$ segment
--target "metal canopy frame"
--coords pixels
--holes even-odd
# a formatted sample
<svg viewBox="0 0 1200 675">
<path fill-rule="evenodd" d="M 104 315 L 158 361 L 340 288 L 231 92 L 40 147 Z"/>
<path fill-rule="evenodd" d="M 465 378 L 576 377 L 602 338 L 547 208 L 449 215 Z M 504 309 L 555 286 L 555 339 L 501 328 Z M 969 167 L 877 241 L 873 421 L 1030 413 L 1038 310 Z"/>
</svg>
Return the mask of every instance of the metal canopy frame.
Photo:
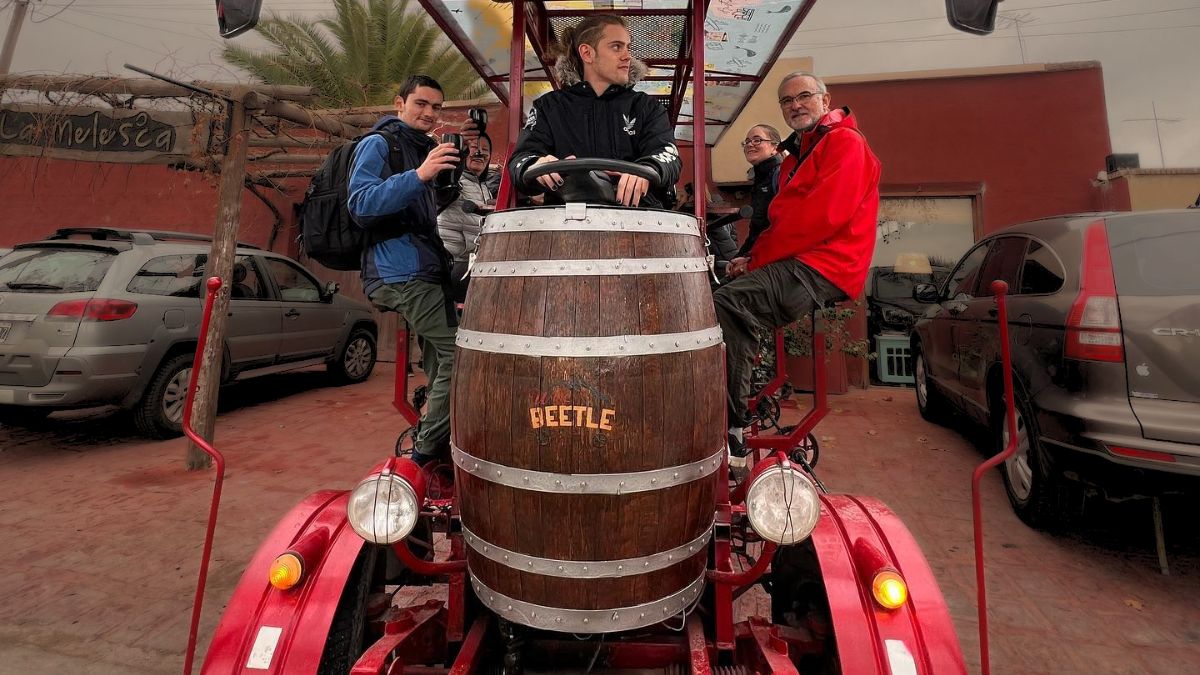
<svg viewBox="0 0 1200 675">
<path fill-rule="evenodd" d="M 519 133 L 524 99 L 559 87 L 548 52 L 559 30 L 591 14 L 608 13 L 624 16 L 630 23 L 634 55 L 649 66 L 649 73 L 636 87 L 664 103 L 681 144 L 713 146 L 743 109 L 817 0 L 530 0 L 506 3 L 487 0 L 419 0 L 421 4 L 509 111 L 510 138 L 513 143 Z"/>
</svg>

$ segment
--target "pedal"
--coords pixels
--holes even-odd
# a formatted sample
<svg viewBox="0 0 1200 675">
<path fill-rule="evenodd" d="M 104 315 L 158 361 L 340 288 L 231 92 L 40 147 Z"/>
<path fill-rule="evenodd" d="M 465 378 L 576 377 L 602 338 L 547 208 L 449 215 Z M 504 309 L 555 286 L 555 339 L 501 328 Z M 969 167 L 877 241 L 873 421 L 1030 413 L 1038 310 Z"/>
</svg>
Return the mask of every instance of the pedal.
<svg viewBox="0 0 1200 675">
<path fill-rule="evenodd" d="M 400 433 L 396 441 L 394 453 L 396 457 L 410 457 L 415 450 L 416 426 L 405 429 Z"/>
</svg>

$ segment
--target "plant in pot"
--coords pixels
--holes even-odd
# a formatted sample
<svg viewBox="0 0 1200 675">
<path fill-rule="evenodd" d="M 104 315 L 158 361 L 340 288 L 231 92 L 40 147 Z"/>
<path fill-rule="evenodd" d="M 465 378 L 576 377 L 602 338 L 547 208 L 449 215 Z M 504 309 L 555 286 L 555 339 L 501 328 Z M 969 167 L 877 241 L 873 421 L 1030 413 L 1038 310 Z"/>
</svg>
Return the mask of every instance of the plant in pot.
<svg viewBox="0 0 1200 675">
<path fill-rule="evenodd" d="M 844 394 L 848 388 L 843 344 L 846 340 L 845 320 L 855 315 L 854 310 L 835 307 L 822 310 L 818 313 L 822 319 L 825 342 L 825 357 L 826 391 L 830 394 Z M 784 337 L 786 361 L 785 366 L 790 381 L 797 391 L 814 391 L 814 377 L 812 316 L 807 316 L 785 328 Z"/>
<path fill-rule="evenodd" d="M 845 317 L 843 324 L 845 329 L 842 337 L 841 348 L 845 359 L 849 386 L 864 389 L 870 384 L 870 362 L 877 357 L 871 350 L 871 343 L 868 336 L 868 310 L 865 297 L 861 296 L 858 299 L 839 308 Z"/>
</svg>

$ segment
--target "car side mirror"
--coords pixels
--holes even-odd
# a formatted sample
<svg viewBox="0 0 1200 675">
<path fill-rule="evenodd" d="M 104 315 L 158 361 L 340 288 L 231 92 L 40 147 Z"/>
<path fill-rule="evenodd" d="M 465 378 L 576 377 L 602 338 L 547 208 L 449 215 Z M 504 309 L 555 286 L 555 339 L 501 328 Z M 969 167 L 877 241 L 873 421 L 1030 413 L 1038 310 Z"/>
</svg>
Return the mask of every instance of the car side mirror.
<svg viewBox="0 0 1200 675">
<path fill-rule="evenodd" d="M 219 33 L 224 38 L 232 38 L 253 28 L 257 25 L 260 16 L 262 0 L 216 0 L 216 5 Z"/>
<path fill-rule="evenodd" d="M 946 0 L 946 7 L 947 17 L 951 25 L 956 29 L 973 34 L 985 35 L 993 33 L 999 0 Z"/>
<path fill-rule="evenodd" d="M 919 302 L 928 304 L 938 302 L 938 289 L 935 285 L 927 283 L 919 283 L 914 286 L 912 293 L 913 299 Z"/>
<path fill-rule="evenodd" d="M 321 301 L 327 303 L 332 302 L 333 298 L 338 292 L 340 289 L 340 285 L 336 282 L 330 281 L 326 283 L 321 295 Z"/>
</svg>

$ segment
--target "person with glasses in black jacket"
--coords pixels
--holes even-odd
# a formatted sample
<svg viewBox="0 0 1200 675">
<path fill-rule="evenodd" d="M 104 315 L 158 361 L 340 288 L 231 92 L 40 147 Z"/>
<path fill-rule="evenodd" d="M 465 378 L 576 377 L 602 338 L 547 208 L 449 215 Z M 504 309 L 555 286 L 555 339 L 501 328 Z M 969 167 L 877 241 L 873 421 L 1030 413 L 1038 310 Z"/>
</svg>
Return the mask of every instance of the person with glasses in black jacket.
<svg viewBox="0 0 1200 675">
<path fill-rule="evenodd" d="M 750 128 L 741 144 L 746 161 L 751 164 L 750 175 L 753 181 L 750 202 L 753 211 L 747 237 L 741 248 L 734 257 L 747 257 L 757 238 L 768 226 L 768 208 L 778 189 L 779 168 L 783 158 L 779 150 L 779 146 L 782 140 L 779 131 L 767 124 L 759 124 Z"/>
</svg>

